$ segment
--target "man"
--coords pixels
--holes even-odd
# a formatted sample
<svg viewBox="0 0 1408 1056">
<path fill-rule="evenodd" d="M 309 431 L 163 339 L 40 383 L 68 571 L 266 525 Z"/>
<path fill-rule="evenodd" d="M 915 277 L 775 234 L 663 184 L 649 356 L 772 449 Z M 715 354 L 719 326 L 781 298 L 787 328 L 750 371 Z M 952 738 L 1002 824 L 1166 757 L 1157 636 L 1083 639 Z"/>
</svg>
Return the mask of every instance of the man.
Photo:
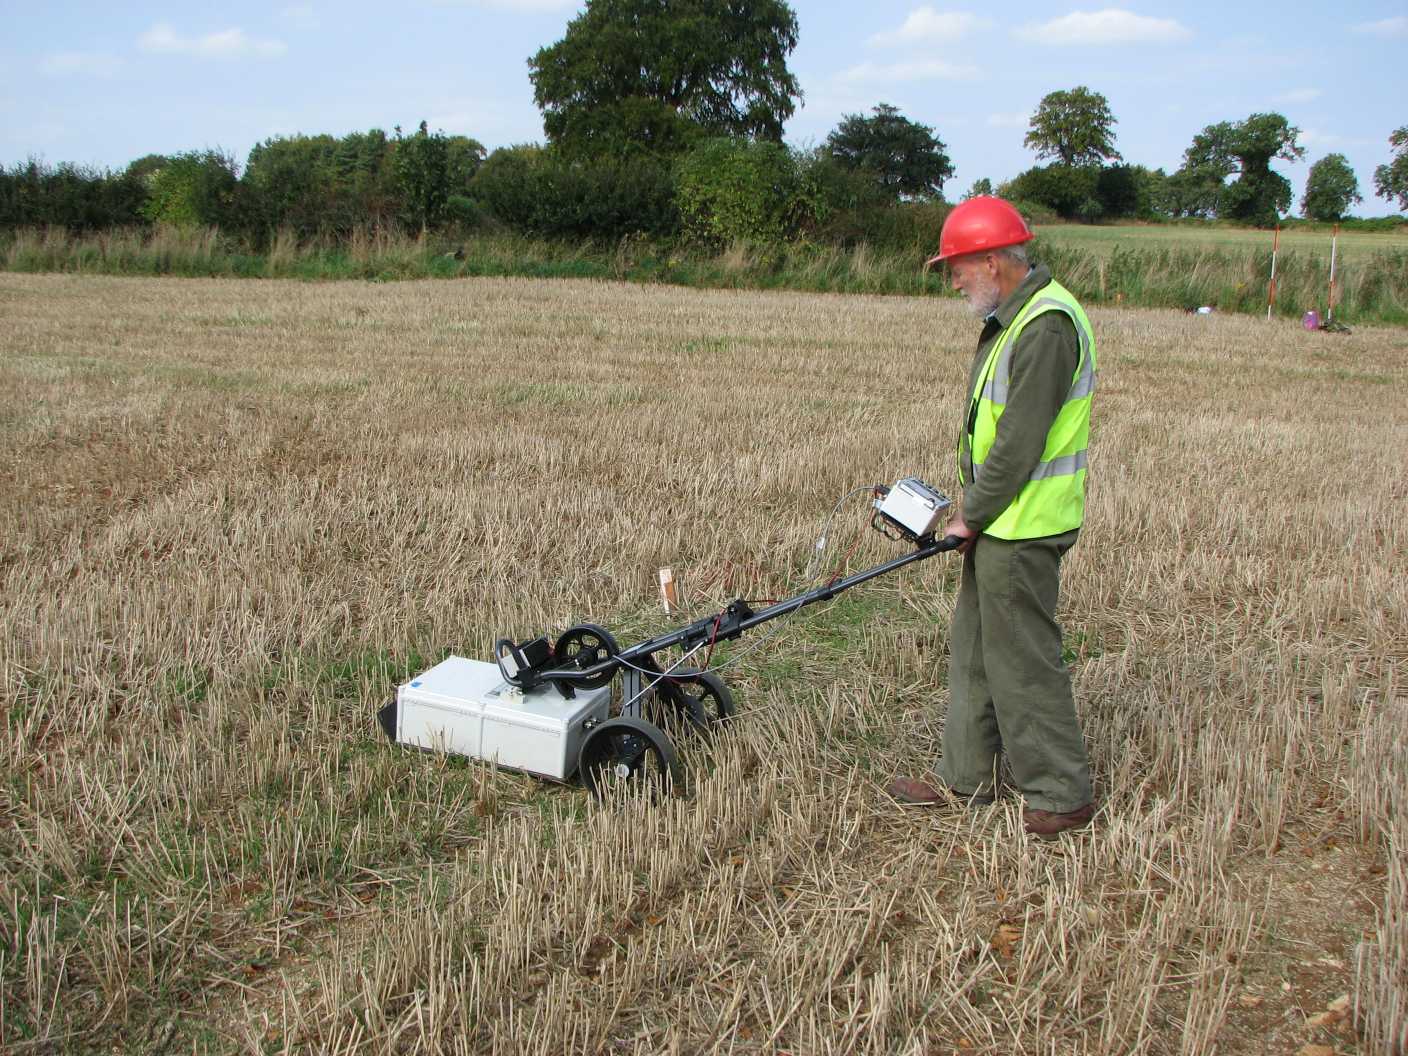
<svg viewBox="0 0 1408 1056">
<path fill-rule="evenodd" d="M 1095 375 L 1095 341 L 1085 312 L 1044 266 L 1030 266 L 1023 244 L 1034 236 L 1018 212 L 999 198 L 979 196 L 959 204 L 945 221 L 935 262 L 944 261 L 972 313 L 985 321 L 972 370 L 958 452 L 962 505 L 943 531 L 965 539 L 962 578 L 951 632 L 950 697 L 937 780 L 898 777 L 887 790 L 902 802 L 954 806 L 991 803 L 998 791 L 999 755 L 1005 750 L 1017 787 L 1025 799 L 1024 826 L 1028 832 L 1045 839 L 1088 824 L 1094 813 L 1088 762 L 1062 652 L 1062 634 L 1055 620 L 1061 557 L 1075 542 L 1083 517 L 1090 405 Z"/>
</svg>

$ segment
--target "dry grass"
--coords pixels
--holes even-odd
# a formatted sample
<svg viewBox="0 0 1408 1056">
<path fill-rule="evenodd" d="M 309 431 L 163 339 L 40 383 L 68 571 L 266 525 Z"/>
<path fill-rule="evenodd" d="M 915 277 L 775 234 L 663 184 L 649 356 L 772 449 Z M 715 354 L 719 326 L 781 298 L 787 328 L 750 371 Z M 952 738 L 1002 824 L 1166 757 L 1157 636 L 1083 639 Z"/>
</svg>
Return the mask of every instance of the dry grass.
<svg viewBox="0 0 1408 1056">
<path fill-rule="evenodd" d="M 594 619 L 632 636 L 667 625 L 655 609 L 655 569 L 670 563 L 697 605 L 794 589 L 822 515 L 846 488 L 914 472 L 945 488 L 974 325 L 952 302 L 496 280 L 378 285 L 0 275 L 0 673 L 6 691 L 0 761 L 0 1044 L 12 1052 L 1289 1053 L 1316 1042 L 1342 1053 L 1393 1051 L 1408 1031 L 1408 477 L 1408 341 L 1401 330 L 1317 335 L 1287 324 L 1145 312 L 1094 312 L 1103 352 L 1089 528 L 1065 570 L 1064 620 L 1104 811 L 1092 833 L 1046 846 L 1026 839 L 1012 801 L 956 818 L 899 810 L 877 790 L 892 773 L 928 767 L 938 744 L 955 567 L 940 557 L 812 611 L 730 669 L 742 717 L 718 743 L 688 747 L 693 800 L 595 809 L 580 791 L 388 747 L 371 717 L 394 683 L 449 651 L 486 657 L 492 640 Z M 876 536 L 855 562 L 888 552 Z"/>
</svg>

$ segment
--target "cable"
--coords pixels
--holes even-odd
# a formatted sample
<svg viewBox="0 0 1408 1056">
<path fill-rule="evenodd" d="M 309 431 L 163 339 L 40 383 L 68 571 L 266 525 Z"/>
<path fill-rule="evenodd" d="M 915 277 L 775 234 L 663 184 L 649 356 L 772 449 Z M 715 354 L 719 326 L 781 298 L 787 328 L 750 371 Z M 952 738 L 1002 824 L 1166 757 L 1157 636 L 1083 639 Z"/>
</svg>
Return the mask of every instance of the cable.
<svg viewBox="0 0 1408 1056">
<path fill-rule="evenodd" d="M 857 532 L 851 546 L 838 565 L 834 575 L 826 582 L 828 587 L 833 585 L 842 578 L 846 568 L 859 549 L 864 537 L 863 530 Z"/>
<path fill-rule="evenodd" d="M 814 565 L 818 555 L 825 551 L 833 522 L 838 512 L 845 503 L 858 494 L 867 492 L 873 494 L 876 489 L 876 485 L 865 485 L 853 489 L 842 496 L 836 503 L 828 515 L 822 532 L 815 543 L 813 553 L 803 577 L 804 581 L 810 581 L 815 574 Z"/>
<path fill-rule="evenodd" d="M 862 493 L 875 494 L 876 485 L 865 485 L 854 488 L 843 495 L 832 508 L 826 519 L 822 532 L 815 542 L 811 557 L 802 578 L 809 588 L 822 585 L 817 579 L 818 573 L 815 567 L 820 555 L 825 553 L 834 520 L 844 504 L 857 495 Z M 709 670 L 722 671 L 734 665 L 758 650 L 779 634 L 787 621 L 780 617 L 771 629 L 763 634 L 748 646 Z M 834 583 L 840 578 L 839 574 L 829 582 Z"/>
<path fill-rule="evenodd" d="M 650 677 L 634 695 L 619 706 L 622 712 L 655 688 L 661 682 L 666 680 L 687 661 L 702 649 L 707 649 L 702 671 L 720 671 L 732 666 L 759 649 L 779 633 L 784 621 L 779 617 L 772 629 L 761 636 L 750 645 L 713 668 L 709 666 L 718 638 L 718 634 L 724 614 L 722 610 L 714 616 L 712 629 L 707 639 L 700 641 L 663 670 L 645 668 L 619 656 L 614 657 L 618 664 Z M 815 566 L 820 555 L 825 553 L 832 526 L 836 516 L 844 504 L 856 495 L 864 493 L 876 494 L 879 489 L 874 485 L 865 485 L 851 490 L 838 499 L 828 515 L 821 534 L 815 542 L 803 579 L 810 583 L 816 575 Z M 863 533 L 859 533 L 856 540 L 843 560 L 842 569 L 858 549 Z M 826 585 L 834 584 L 841 578 L 839 571 Z"/>
<path fill-rule="evenodd" d="M 625 665 L 645 674 L 656 675 L 649 683 L 643 683 L 642 688 L 628 700 L 623 702 L 619 708 L 622 712 L 646 694 L 654 689 L 656 685 L 665 680 L 688 659 L 705 646 L 702 642 L 686 652 L 676 661 L 667 668 L 659 672 L 645 670 L 625 661 L 619 661 Z"/>
<path fill-rule="evenodd" d="M 634 703 L 662 681 L 666 680 L 687 661 L 703 649 L 707 650 L 702 670 L 721 671 L 733 666 L 761 648 L 780 633 L 787 620 L 779 616 L 773 627 L 747 646 L 714 667 L 709 666 L 715 646 L 719 643 L 717 637 L 723 615 L 722 611 L 714 616 L 712 631 L 708 638 L 700 641 L 662 671 L 657 668 L 646 668 L 618 656 L 615 662 L 650 678 L 637 693 L 620 706 L 624 709 Z M 821 585 L 817 565 L 819 559 L 826 552 L 835 518 L 846 503 L 859 494 L 876 494 L 877 485 L 865 485 L 851 489 L 839 498 L 827 516 L 822 531 L 813 545 L 812 552 L 802 578 L 810 590 Z M 858 549 L 862 531 L 843 560 L 842 569 Z M 839 572 L 829 580 L 828 585 L 839 580 L 842 576 Z M 687 606 L 678 606 L 682 610 L 687 610 Z"/>
</svg>

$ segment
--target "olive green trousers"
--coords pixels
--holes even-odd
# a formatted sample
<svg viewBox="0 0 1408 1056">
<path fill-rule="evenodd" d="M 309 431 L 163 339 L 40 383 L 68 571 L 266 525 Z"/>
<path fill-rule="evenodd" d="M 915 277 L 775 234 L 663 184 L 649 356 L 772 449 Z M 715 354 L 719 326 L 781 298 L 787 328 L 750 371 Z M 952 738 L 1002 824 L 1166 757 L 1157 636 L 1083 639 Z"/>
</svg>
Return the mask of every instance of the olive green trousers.
<svg viewBox="0 0 1408 1056">
<path fill-rule="evenodd" d="M 944 730 L 938 775 L 953 791 L 983 799 L 995 796 L 999 788 L 999 760 L 1005 751 L 1015 784 L 1031 808 L 1060 812 L 1072 811 L 1093 801 L 1088 759 L 1073 699 L 1070 676 L 1062 657 L 1062 632 L 1055 619 L 1061 558 L 1076 540 L 1077 531 L 1041 539 L 1010 541 L 984 535 L 965 557 L 950 639 L 950 703 Z"/>
</svg>

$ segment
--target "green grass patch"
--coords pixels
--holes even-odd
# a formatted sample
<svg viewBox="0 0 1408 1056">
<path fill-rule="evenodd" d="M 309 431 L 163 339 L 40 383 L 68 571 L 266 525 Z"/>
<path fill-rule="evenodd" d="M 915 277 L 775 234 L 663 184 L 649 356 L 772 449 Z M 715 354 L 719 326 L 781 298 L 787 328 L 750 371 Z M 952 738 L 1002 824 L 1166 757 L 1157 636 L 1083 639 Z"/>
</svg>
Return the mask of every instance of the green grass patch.
<svg viewBox="0 0 1408 1056">
<path fill-rule="evenodd" d="M 508 407 L 529 407 L 558 408 L 584 404 L 594 408 L 622 406 L 642 402 L 645 398 L 644 389 L 638 386 L 598 385 L 562 382 L 506 382 L 492 389 L 492 398 L 495 403 Z"/>
<path fill-rule="evenodd" d="M 1275 235 L 1271 230 L 1238 227 L 1214 222 L 1187 222 L 1164 224 L 1045 224 L 1040 227 L 1040 236 L 1048 243 L 1086 250 L 1108 257 L 1116 249 L 1156 249 L 1250 251 L 1270 253 Z M 1345 264 L 1381 252 L 1408 251 L 1408 227 L 1389 232 L 1341 231 L 1338 237 L 1338 260 Z M 1280 251 L 1322 257 L 1327 271 L 1333 233 L 1330 226 L 1296 226 L 1281 230 Z"/>
<path fill-rule="evenodd" d="M 192 364 L 176 363 L 156 363 L 145 368 L 145 374 L 179 386 L 205 389 L 218 392 L 238 392 L 245 393 L 259 388 L 259 377 L 255 372 L 246 370 L 234 371 L 221 371 Z"/>
</svg>

